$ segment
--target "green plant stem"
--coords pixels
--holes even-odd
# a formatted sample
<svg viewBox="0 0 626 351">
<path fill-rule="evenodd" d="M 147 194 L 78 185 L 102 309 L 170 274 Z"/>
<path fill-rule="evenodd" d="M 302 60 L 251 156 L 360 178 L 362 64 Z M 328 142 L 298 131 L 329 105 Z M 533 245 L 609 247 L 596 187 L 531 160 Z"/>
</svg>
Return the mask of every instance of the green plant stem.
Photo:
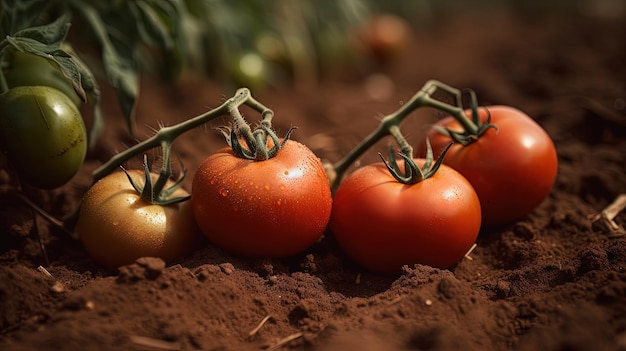
<svg viewBox="0 0 626 351">
<path fill-rule="evenodd" d="M 136 156 L 149 150 L 160 146 L 169 148 L 176 138 L 182 134 L 214 119 L 221 116 L 229 114 L 235 118 L 236 114 L 240 115 L 238 108 L 243 104 L 248 106 L 260 113 L 264 119 L 271 119 L 273 112 L 252 97 L 249 89 L 242 88 L 237 90 L 234 96 L 227 100 L 220 106 L 205 113 L 175 125 L 161 128 L 155 135 L 115 155 L 107 162 L 93 172 L 94 182 L 100 179 L 115 170 L 125 162 Z"/>
<path fill-rule="evenodd" d="M 171 142 L 168 140 L 163 140 L 161 143 L 162 150 L 163 162 L 161 170 L 158 178 L 156 182 L 153 187 L 154 194 L 160 194 L 164 188 L 168 180 L 171 175 L 171 165 L 170 161 L 171 147 Z"/>
<path fill-rule="evenodd" d="M 9 87 L 6 80 L 4 73 L 0 70 L 0 94 L 3 94 L 9 91 Z"/>
<path fill-rule="evenodd" d="M 5 49 L 7 46 L 7 39 L 0 41 L 0 94 L 2 94 L 6 93 L 9 89 L 8 82 L 7 84 L 6 78 L 2 69 L 1 68 L 4 67 L 5 62 L 3 61 L 5 60 L 4 55 Z"/>
<path fill-rule="evenodd" d="M 391 125 L 388 131 L 391 136 L 395 139 L 402 153 L 411 158 L 413 157 L 413 147 L 408 143 L 406 139 L 403 135 L 398 125 Z"/>
<path fill-rule="evenodd" d="M 479 127 L 466 116 L 462 104 L 462 92 L 458 89 L 452 87 L 436 80 L 429 80 L 409 101 L 396 111 L 383 117 L 377 128 L 366 137 L 354 148 L 340 160 L 334 164 L 325 166 L 331 183 L 331 189 L 334 194 L 342 180 L 345 173 L 352 164 L 364 153 L 376 143 L 384 137 L 389 135 L 393 136 L 403 153 L 412 158 L 413 149 L 408 143 L 400 131 L 399 127 L 402 121 L 414 111 L 419 108 L 424 107 L 430 107 L 448 113 L 458 120 L 465 129 L 469 131 L 477 131 Z M 454 105 L 435 99 L 432 96 L 437 90 L 441 90 L 453 96 L 455 101 Z"/>
</svg>

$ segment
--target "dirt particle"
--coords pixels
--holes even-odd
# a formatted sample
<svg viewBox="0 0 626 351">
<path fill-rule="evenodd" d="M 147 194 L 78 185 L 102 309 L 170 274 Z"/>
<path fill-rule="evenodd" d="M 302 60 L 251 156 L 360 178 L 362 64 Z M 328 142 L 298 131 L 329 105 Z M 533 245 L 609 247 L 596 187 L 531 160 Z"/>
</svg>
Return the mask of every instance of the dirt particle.
<svg viewBox="0 0 626 351">
<path fill-rule="evenodd" d="M 606 251 L 596 247 L 588 247 L 579 252 L 580 261 L 579 274 L 585 273 L 590 271 L 610 268 L 608 256 Z"/>
<path fill-rule="evenodd" d="M 537 237 L 537 231 L 531 224 L 524 222 L 520 222 L 513 225 L 512 230 L 515 236 L 521 239 L 528 241 L 533 239 Z"/>
<path fill-rule="evenodd" d="M 235 268 L 232 263 L 223 263 L 219 265 L 219 266 L 222 272 L 228 275 L 234 274 Z"/>
<path fill-rule="evenodd" d="M 138 259 L 135 263 L 120 267 L 117 279 L 118 283 L 131 283 L 145 279 L 150 280 L 155 280 L 161 275 L 166 266 L 164 261 L 160 258 L 146 257 Z"/>
<path fill-rule="evenodd" d="M 496 296 L 499 298 L 505 298 L 509 296 L 511 292 L 511 284 L 508 282 L 503 280 L 499 280 L 501 281 L 498 281 L 495 288 Z"/>
</svg>

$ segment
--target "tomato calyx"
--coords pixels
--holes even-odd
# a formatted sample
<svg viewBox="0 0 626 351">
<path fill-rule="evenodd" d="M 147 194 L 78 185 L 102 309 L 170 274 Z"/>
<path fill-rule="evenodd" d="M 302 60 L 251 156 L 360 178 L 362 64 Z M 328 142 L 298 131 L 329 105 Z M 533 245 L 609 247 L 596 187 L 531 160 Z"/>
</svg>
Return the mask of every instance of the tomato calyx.
<svg viewBox="0 0 626 351">
<path fill-rule="evenodd" d="M 452 115 L 463 127 L 463 131 L 461 132 L 452 130 L 446 127 L 437 126 L 433 126 L 433 128 L 442 134 L 449 137 L 455 142 L 459 143 L 465 146 L 477 140 L 488 130 L 492 128 L 498 130 L 497 126 L 491 123 L 491 113 L 487 108 L 487 116 L 485 122 L 481 122 L 478 111 L 478 105 L 476 95 L 474 91 L 468 88 L 467 90 L 470 96 L 470 101 L 471 119 L 464 115 L 462 116 Z"/>
<path fill-rule="evenodd" d="M 416 163 L 413 158 L 402 152 L 398 153 L 397 154 L 400 157 L 404 160 L 404 171 L 402 171 L 396 159 L 396 155 L 393 145 L 390 147 L 389 154 L 389 161 L 385 160 L 381 153 L 378 154 L 388 170 L 397 181 L 404 184 L 415 184 L 431 177 L 437 172 L 443 162 L 445 155 L 453 144 L 453 143 L 448 144 L 446 148 L 442 152 L 439 157 L 435 160 L 433 155 L 432 148 L 429 141 L 427 139 L 427 152 L 423 166 L 420 168 Z"/>
<path fill-rule="evenodd" d="M 264 120 L 258 127 L 253 130 L 246 124 L 241 124 L 235 123 L 229 128 L 225 128 L 221 131 L 225 138 L 228 144 L 232 149 L 235 156 L 245 159 L 259 161 L 267 160 L 275 157 L 289 139 L 293 131 L 297 127 L 291 127 L 284 136 L 281 141 L 269 122 Z"/>
<path fill-rule="evenodd" d="M 175 204 L 189 200 L 191 196 L 177 197 L 170 197 L 182 184 L 187 172 L 185 168 L 182 169 L 181 173 L 172 186 L 165 188 L 168 180 L 170 178 L 171 172 L 168 161 L 164 166 L 160 173 L 155 183 L 153 185 L 152 176 L 148 164 L 146 155 L 145 154 L 143 163 L 145 179 L 144 184 L 140 184 L 133 179 L 123 166 L 120 167 L 127 177 L 132 186 L 144 201 L 149 203 L 163 206 Z"/>
</svg>

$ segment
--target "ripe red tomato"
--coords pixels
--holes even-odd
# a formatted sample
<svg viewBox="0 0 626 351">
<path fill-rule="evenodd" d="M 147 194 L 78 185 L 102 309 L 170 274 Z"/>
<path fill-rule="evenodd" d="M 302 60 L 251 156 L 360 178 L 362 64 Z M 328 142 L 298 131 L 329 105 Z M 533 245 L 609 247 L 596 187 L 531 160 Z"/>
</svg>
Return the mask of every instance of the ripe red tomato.
<svg viewBox="0 0 626 351">
<path fill-rule="evenodd" d="M 143 257 L 158 257 L 167 262 L 191 252 L 200 244 L 202 238 L 194 221 L 189 201 L 166 205 L 152 204 L 143 200 L 132 186 L 124 172 L 115 172 L 101 179 L 88 190 L 81 205 L 76 230 L 86 250 L 96 262 L 109 269 L 113 270 L 123 265 L 131 264 L 137 259 Z M 136 170 L 127 171 L 137 183 L 141 184 L 145 178 L 144 172 Z M 170 197 L 184 197 L 189 195 L 186 191 L 179 188 Z M 153 174 L 151 179 L 156 183 L 157 175 Z M 168 187 L 174 183 L 168 181 Z"/>
<path fill-rule="evenodd" d="M 331 218 L 330 227 L 340 247 L 355 262 L 372 271 L 383 274 L 399 274 L 403 265 L 424 264 L 442 268 L 447 268 L 459 261 L 473 245 L 479 233 L 481 222 L 481 211 L 478 197 L 469 182 L 455 170 L 443 165 L 429 178 L 414 184 L 404 184 L 395 180 L 384 164 L 380 162 L 359 168 L 344 179 L 335 194 Z M 415 162 L 421 167 L 425 161 L 421 159 Z"/>
<path fill-rule="evenodd" d="M 329 183 L 321 162 L 307 147 L 297 142 L 288 140 L 276 156 L 264 161 L 257 161 L 240 158 L 234 155 L 231 148 L 224 148 L 203 161 L 194 175 L 191 202 L 195 218 L 201 230 L 211 242 L 229 252 L 248 257 L 284 257 L 296 254 L 310 247 L 321 237 L 328 223 L 332 205 L 332 201 Z"/>
<path fill-rule="evenodd" d="M 533 210 L 547 197 L 553 186 L 557 172 L 557 153 L 553 142 L 547 133 L 537 123 L 524 113 L 514 108 L 506 106 L 492 106 L 487 108 L 491 116 L 491 121 L 498 129 L 490 128 L 476 140 L 465 146 L 457 142 L 448 150 L 443 162 L 458 171 L 469 180 L 475 189 L 481 201 L 483 216 L 483 226 L 497 226 L 507 224 L 523 217 Z M 426 135 L 431 143 L 435 157 L 451 142 L 451 138 L 433 129 Z M 462 131 L 460 124 L 451 117 L 446 117 L 434 125 L 457 131 Z M 486 108 L 480 108 L 479 113 L 481 121 L 486 121 L 488 114 Z M 425 145 L 421 145 L 418 155 L 425 155 Z"/>
</svg>

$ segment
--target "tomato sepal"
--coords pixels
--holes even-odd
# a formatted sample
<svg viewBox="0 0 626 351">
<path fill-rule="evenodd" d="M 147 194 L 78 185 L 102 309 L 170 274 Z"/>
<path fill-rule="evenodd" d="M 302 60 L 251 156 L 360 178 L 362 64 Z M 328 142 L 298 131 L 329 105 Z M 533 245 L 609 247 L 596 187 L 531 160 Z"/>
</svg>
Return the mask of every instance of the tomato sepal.
<svg viewBox="0 0 626 351">
<path fill-rule="evenodd" d="M 463 131 L 459 132 L 446 127 L 434 126 L 432 128 L 441 134 L 450 138 L 455 142 L 459 143 L 465 146 L 476 141 L 488 130 L 494 128 L 497 134 L 498 128 L 496 125 L 491 123 L 491 115 L 488 109 L 487 112 L 487 116 L 484 122 L 482 122 L 479 116 L 477 98 L 475 92 L 471 89 L 466 89 L 466 90 L 470 96 L 470 102 L 471 120 L 464 115 L 458 116 L 453 114 L 453 118 L 457 119 L 463 127 Z"/>
<path fill-rule="evenodd" d="M 151 173 L 146 156 L 145 154 L 143 163 L 145 179 L 143 185 L 140 184 L 133 179 L 123 166 L 119 167 L 126 175 L 133 188 L 140 196 L 143 200 L 151 204 L 165 206 L 174 204 L 186 201 L 190 199 L 191 195 L 179 197 L 170 197 L 182 184 L 187 172 L 185 168 L 182 169 L 181 173 L 171 186 L 164 188 L 171 174 L 169 162 L 164 167 L 159 174 L 159 177 L 154 185 L 151 178 Z"/>
<path fill-rule="evenodd" d="M 284 146 L 289 139 L 293 131 L 297 128 L 292 126 L 281 140 L 272 128 L 270 123 L 261 123 L 257 128 L 253 130 L 246 124 L 243 125 L 235 123 L 229 128 L 225 128 L 221 131 L 226 140 L 227 144 L 231 147 L 235 156 L 244 159 L 260 161 L 267 160 L 274 157 Z M 271 139 L 271 147 L 268 148 L 268 138 Z M 242 139 L 245 144 L 242 144 Z"/>
<path fill-rule="evenodd" d="M 383 163 L 394 178 L 397 181 L 404 184 L 415 184 L 431 177 L 437 172 L 443 162 L 445 155 L 453 144 L 451 143 L 442 151 L 436 161 L 435 161 L 430 143 L 427 138 L 426 142 L 427 148 L 427 152 L 424 163 L 421 168 L 416 163 L 413 158 L 402 152 L 396 154 L 393 146 L 390 147 L 389 154 L 389 161 L 386 161 L 381 153 L 378 154 Z M 400 168 L 396 159 L 396 155 L 402 158 L 404 162 L 404 173 Z"/>
</svg>

